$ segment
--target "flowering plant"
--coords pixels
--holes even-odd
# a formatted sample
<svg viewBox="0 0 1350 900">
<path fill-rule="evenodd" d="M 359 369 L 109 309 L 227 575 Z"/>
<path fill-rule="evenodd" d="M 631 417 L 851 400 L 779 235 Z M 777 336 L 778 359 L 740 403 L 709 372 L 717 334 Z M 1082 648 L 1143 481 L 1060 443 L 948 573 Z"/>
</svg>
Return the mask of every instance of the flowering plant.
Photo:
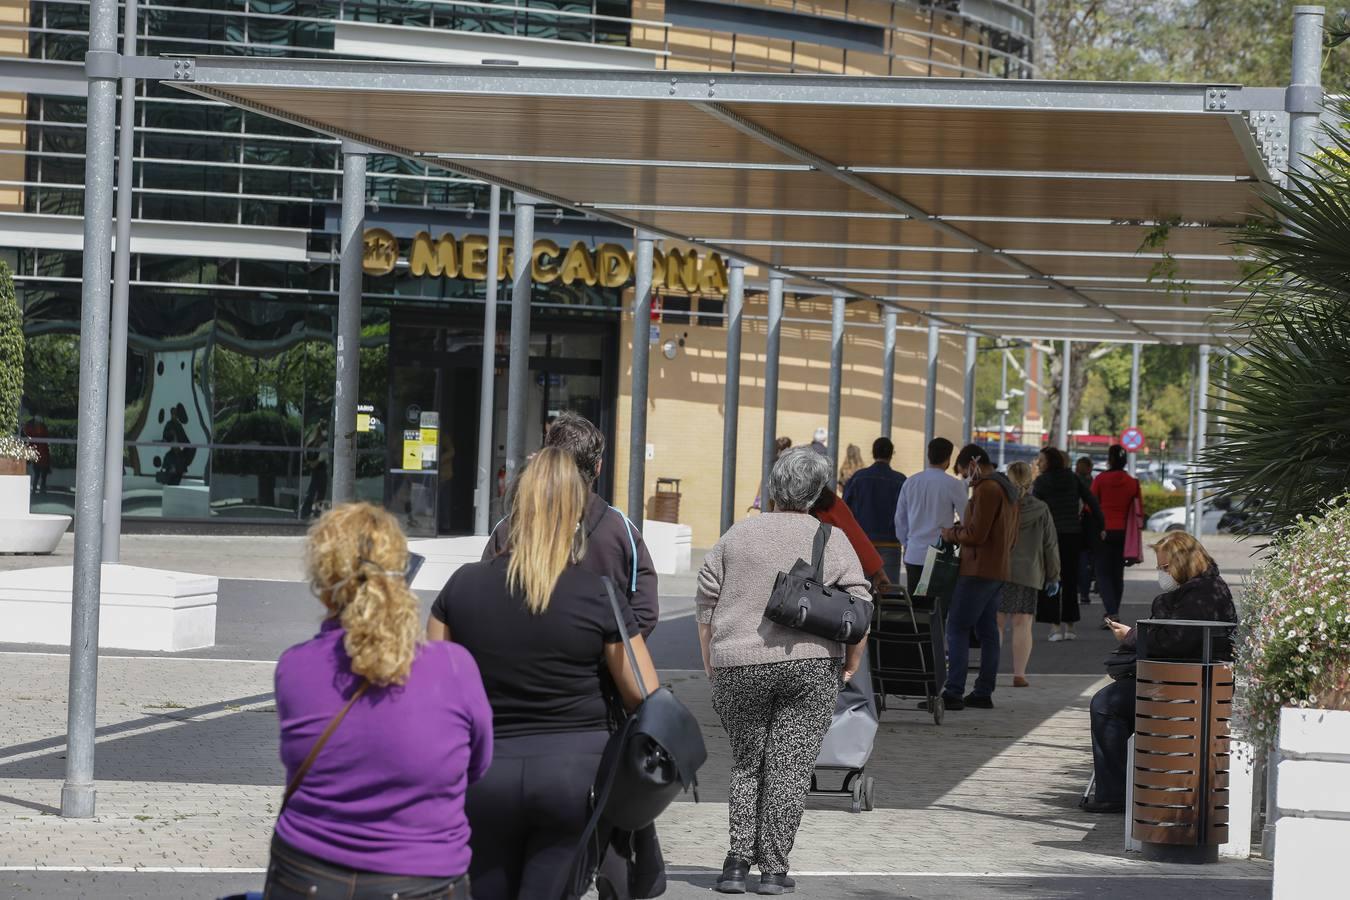
<svg viewBox="0 0 1350 900">
<path fill-rule="evenodd" d="M 0 458 L 16 460 L 22 462 L 35 462 L 40 458 L 37 449 L 21 439 L 10 435 L 0 435 Z"/>
<path fill-rule="evenodd" d="M 1274 744 L 1280 709 L 1285 706 L 1350 710 L 1350 494 L 1328 503 L 1317 516 L 1300 517 L 1288 533 L 1277 541 L 1269 555 L 1255 568 L 1247 580 L 1235 664 L 1239 689 L 1238 722 L 1250 739 L 1268 747 Z"/>
</svg>

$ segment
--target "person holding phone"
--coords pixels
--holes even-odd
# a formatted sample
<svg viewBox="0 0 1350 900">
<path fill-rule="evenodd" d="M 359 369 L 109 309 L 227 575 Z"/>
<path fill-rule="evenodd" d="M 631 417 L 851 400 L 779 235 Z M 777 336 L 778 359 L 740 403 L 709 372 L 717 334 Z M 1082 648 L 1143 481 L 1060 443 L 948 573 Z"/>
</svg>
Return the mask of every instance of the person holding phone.
<svg viewBox="0 0 1350 900">
<path fill-rule="evenodd" d="M 1137 635 L 1135 629 L 1108 616 L 1103 619 L 1121 646 L 1110 666 L 1114 681 L 1096 693 L 1090 704 L 1092 746 L 1095 776 L 1094 798 L 1082 807 L 1092 813 L 1115 813 L 1124 811 L 1128 741 L 1134 730 L 1136 687 L 1133 655 Z M 1156 556 L 1158 582 L 1162 592 L 1153 600 L 1150 618 L 1236 622 L 1237 616 L 1230 589 L 1220 574 L 1217 564 L 1197 539 L 1185 532 L 1170 532 L 1152 546 Z M 1179 645 L 1169 648 L 1169 652 L 1184 656 L 1199 650 Z"/>
</svg>

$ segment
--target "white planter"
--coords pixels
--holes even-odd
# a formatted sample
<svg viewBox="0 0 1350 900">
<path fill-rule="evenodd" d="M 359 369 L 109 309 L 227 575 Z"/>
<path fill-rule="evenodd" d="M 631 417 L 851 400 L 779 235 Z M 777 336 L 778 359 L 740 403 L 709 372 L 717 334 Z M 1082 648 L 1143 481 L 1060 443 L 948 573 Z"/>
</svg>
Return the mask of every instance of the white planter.
<svg viewBox="0 0 1350 900">
<path fill-rule="evenodd" d="M 71 520 L 69 516 L 29 513 L 30 480 L 28 475 L 0 475 L 0 553 L 24 553 L 47 554 L 52 552 L 58 545 Z"/>
<path fill-rule="evenodd" d="M 1346 848 L 1350 848 L 1350 712 L 1313 709 L 1283 709 L 1279 729 L 1280 761 L 1277 772 L 1276 806 L 1280 817 L 1277 826 L 1273 899 L 1283 899 L 1342 896 L 1350 869 L 1346 862 Z"/>
</svg>

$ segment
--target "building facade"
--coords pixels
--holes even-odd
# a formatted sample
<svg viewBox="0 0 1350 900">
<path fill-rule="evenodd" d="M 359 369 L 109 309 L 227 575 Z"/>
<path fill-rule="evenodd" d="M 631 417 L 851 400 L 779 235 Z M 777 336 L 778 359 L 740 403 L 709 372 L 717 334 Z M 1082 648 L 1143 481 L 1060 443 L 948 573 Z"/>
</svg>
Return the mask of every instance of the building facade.
<svg viewBox="0 0 1350 900">
<path fill-rule="evenodd" d="M 341 158 L 336 141 L 150 83 L 141 83 L 136 101 L 129 345 L 125 401 L 124 517 L 302 523 L 325 505 L 329 491 Z M 1021 78 L 1033 76 L 1034 0 L 793 0 L 606 0 L 509 3 L 453 0 L 190 0 L 183 3 L 142 3 L 138 29 L 140 53 L 336 56 L 469 63 L 507 59 L 530 65 Z M 472 524 L 486 277 L 488 186 L 400 157 L 374 155 L 368 164 L 357 492 L 407 514 L 415 532 L 465 533 Z M 612 439 L 601 490 L 625 483 L 629 400 L 625 385 L 633 336 L 653 341 L 648 478 L 679 478 L 696 544 L 716 538 L 724 334 L 725 260 L 668 245 L 658 278 L 660 315 L 635 330 L 630 317 L 632 232 L 601 220 L 541 205 L 536 220 L 531 356 L 531 443 L 538 445 L 549 418 L 568 408 L 593 418 Z M 53 467 L 37 511 L 70 511 L 73 495 L 81 261 L 87 4 L 71 0 L 0 0 L 0 257 L 15 271 L 27 339 L 23 421 L 43 424 Z M 818 297 L 789 297 L 780 417 L 783 433 L 801 443 L 824 421 L 829 313 Z M 866 448 L 878 429 L 881 364 L 879 310 L 856 303 L 850 307 L 842 439 Z M 750 506 L 758 485 L 764 298 L 753 289 L 747 298 L 738 507 Z M 924 345 L 918 330 L 900 332 L 894 431 L 907 469 L 920 463 Z M 959 348 L 946 344 L 938 431 L 955 435 L 960 426 Z M 498 398 L 505 398 L 505 308 L 499 320 Z M 501 473 L 505 423 L 499 399 L 492 474 Z M 415 457 L 434 478 L 400 478 Z M 511 235 L 511 196 L 505 193 L 502 235 Z M 762 286 L 766 273 L 750 269 L 749 283 Z"/>
</svg>

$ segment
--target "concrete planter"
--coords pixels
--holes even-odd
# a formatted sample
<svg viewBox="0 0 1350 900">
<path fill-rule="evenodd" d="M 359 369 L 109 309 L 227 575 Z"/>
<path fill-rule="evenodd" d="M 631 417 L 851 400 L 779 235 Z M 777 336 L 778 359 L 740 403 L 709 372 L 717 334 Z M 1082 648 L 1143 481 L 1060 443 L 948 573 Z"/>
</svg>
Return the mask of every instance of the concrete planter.
<svg viewBox="0 0 1350 900">
<path fill-rule="evenodd" d="M 27 476 L 27 465 L 24 461 L 7 457 L 0 457 L 0 476 Z"/>
<path fill-rule="evenodd" d="M 62 515 L 34 514 L 29 513 L 30 483 L 28 475 L 22 471 L 18 474 L 0 474 L 0 553 L 24 553 L 49 554 L 56 548 L 70 523 L 71 517 Z"/>
<path fill-rule="evenodd" d="M 1279 727 L 1280 760 L 1277 776 L 1277 805 L 1280 818 L 1277 825 L 1273 899 L 1282 900 L 1343 896 L 1350 867 L 1346 859 L 1346 848 L 1350 848 L 1350 711 L 1307 709 L 1283 709 Z"/>
</svg>

